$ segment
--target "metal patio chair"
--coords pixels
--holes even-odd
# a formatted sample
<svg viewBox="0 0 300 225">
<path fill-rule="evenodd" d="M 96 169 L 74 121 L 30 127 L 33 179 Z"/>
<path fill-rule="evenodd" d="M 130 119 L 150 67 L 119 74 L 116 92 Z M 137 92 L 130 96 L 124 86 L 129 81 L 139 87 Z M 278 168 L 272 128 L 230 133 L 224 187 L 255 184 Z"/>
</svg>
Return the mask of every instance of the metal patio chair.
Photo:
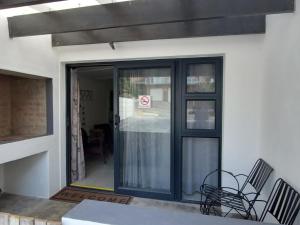
<svg viewBox="0 0 300 225">
<path fill-rule="evenodd" d="M 217 187 L 210 185 L 206 183 L 207 179 L 216 173 L 220 172 L 220 170 L 216 170 L 208 174 L 205 178 L 200 188 L 201 198 L 200 209 L 202 213 L 208 215 L 212 212 L 216 215 L 220 215 L 225 217 L 231 213 L 232 211 L 239 214 L 242 218 L 247 219 L 253 219 L 257 220 L 257 215 L 255 210 L 254 205 L 261 191 L 273 170 L 273 168 L 266 162 L 262 159 L 258 159 L 255 164 L 249 175 L 241 174 L 234 175 L 233 173 L 227 171 L 221 170 L 222 173 L 228 174 L 233 177 L 237 184 L 237 188 L 231 187 Z M 221 206 L 224 206 L 230 209 L 225 215 L 216 208 Z M 240 177 L 246 177 L 245 181 L 241 187 L 238 178 Z M 255 191 L 247 192 L 247 187 L 251 187 Z M 253 212 L 255 217 L 251 214 Z"/>
<path fill-rule="evenodd" d="M 280 224 L 289 225 L 293 225 L 298 214 L 300 210 L 300 195 L 298 192 L 282 179 L 280 177 L 276 182 L 269 197 L 265 207 L 260 218 L 260 221 L 263 222 L 268 214 L 272 215 Z"/>
</svg>

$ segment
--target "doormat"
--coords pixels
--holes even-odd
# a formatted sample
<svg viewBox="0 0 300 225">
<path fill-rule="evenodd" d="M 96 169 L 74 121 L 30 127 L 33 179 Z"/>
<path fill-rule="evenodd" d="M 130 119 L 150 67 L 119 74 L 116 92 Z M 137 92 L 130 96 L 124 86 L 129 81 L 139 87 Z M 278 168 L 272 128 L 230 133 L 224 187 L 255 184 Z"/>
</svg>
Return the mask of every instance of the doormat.
<svg viewBox="0 0 300 225">
<path fill-rule="evenodd" d="M 78 203 L 86 199 L 91 200 L 110 202 L 122 204 L 129 204 L 131 200 L 130 196 L 119 195 L 115 194 L 111 194 L 99 192 L 87 190 L 84 190 L 76 188 L 66 187 L 50 198 L 50 200 L 65 201 L 65 202 Z"/>
</svg>

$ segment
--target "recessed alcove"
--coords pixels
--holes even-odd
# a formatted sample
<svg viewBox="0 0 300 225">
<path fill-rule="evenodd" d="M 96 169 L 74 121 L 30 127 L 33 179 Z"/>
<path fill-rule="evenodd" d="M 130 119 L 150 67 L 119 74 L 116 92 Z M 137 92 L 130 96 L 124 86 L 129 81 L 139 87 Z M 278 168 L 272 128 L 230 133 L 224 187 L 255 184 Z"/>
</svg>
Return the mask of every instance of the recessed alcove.
<svg viewBox="0 0 300 225">
<path fill-rule="evenodd" d="M 43 77 L 35 76 L 8 71 L 0 70 L 0 144 L 46 135 L 51 134 L 52 132 L 52 79 Z"/>
</svg>

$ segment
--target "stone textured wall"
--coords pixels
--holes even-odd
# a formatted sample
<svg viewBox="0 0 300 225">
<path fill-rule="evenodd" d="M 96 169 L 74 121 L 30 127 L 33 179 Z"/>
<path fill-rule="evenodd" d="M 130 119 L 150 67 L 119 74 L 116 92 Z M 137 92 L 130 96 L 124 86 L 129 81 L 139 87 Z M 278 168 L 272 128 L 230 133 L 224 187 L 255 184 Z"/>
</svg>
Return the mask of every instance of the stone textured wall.
<svg viewBox="0 0 300 225">
<path fill-rule="evenodd" d="M 47 133 L 47 121 L 46 98 L 46 83 L 45 79 L 41 79 L 37 80 L 17 78 L 18 79 L 12 79 L 11 91 L 12 107 L 12 121 L 13 133 L 18 136 L 29 135 L 27 136 L 43 135 Z"/>
<path fill-rule="evenodd" d="M 11 128 L 11 97 L 10 92 L 11 94 L 10 85 L 10 79 L 6 76 L 0 75 L 0 137 L 10 135 L 12 131 Z"/>
<path fill-rule="evenodd" d="M 31 79 L 0 75 L 0 137 L 17 136 L 21 136 L 22 137 L 44 135 L 47 133 L 47 118 L 46 95 L 46 79 Z"/>
</svg>

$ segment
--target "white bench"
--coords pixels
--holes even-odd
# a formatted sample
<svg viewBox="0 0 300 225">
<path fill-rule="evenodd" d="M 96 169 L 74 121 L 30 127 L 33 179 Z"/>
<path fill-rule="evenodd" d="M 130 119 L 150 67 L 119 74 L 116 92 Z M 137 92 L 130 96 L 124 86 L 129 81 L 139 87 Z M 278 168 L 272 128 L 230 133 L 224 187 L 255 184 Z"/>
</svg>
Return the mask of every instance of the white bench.
<svg viewBox="0 0 300 225">
<path fill-rule="evenodd" d="M 65 225 L 262 225 L 262 223 L 244 220 L 207 216 L 195 213 L 190 213 L 166 210 L 167 209 L 151 208 L 141 207 L 128 205 L 124 205 L 97 201 L 85 200 L 67 213 L 62 219 L 62 224 Z"/>
</svg>

